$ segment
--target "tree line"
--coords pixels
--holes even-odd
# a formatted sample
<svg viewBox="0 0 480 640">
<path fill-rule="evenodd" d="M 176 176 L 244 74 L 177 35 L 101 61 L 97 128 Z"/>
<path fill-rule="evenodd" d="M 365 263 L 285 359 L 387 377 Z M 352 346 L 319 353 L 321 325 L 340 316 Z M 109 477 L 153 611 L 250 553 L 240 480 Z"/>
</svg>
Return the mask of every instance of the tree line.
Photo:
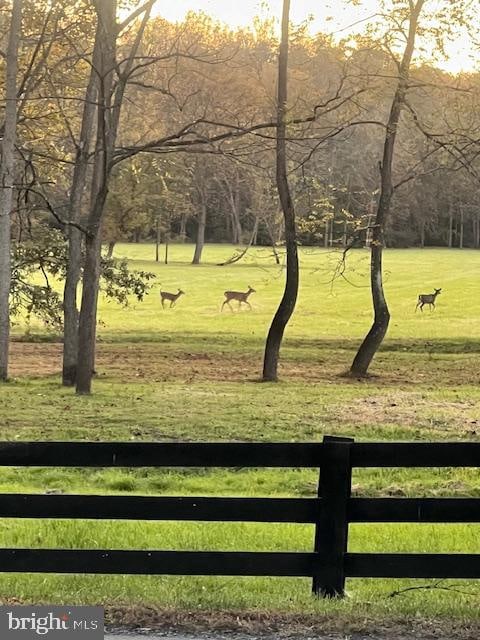
<svg viewBox="0 0 480 640">
<path fill-rule="evenodd" d="M 377 13 L 360 33 L 338 41 L 323 33 L 312 35 L 306 26 L 290 27 L 288 0 L 284 2 L 280 46 L 273 21 L 257 21 L 248 29 L 230 30 L 202 14 L 191 14 L 175 25 L 151 15 L 155 0 L 122 3 L 120 12 L 116 0 L 84 0 L 48 2 L 41 0 L 12 0 L 0 15 L 6 46 L 0 60 L 4 81 L 1 118 L 2 138 L 0 211 L 0 378 L 8 379 L 9 325 L 15 312 L 47 314 L 53 308 L 64 335 L 63 384 L 76 385 L 77 393 L 89 393 L 94 369 L 98 294 L 102 287 L 122 303 L 131 291 L 141 299 L 153 274 L 132 272 L 112 257 L 116 241 L 156 240 L 158 260 L 160 242 L 193 240 L 192 263 L 200 263 L 205 241 L 228 241 L 238 245 L 269 244 L 277 258 L 279 246 L 287 254 L 286 289 L 267 341 L 263 379 L 275 380 L 283 330 L 294 308 L 298 283 L 297 244 L 341 247 L 337 275 L 346 269 L 350 248 L 370 245 L 372 257 L 372 297 L 376 320 L 352 366 L 353 375 L 364 375 L 388 328 L 389 314 L 382 287 L 382 251 L 385 246 L 440 245 L 478 248 L 480 243 L 480 209 L 478 205 L 479 73 L 446 74 L 433 63 L 448 41 L 474 23 L 474 7 L 460 2 L 417 0 L 379 0 Z M 65 280 L 63 295 L 58 297 L 48 279 L 59 275 Z M 36 269 L 44 275 L 44 285 L 32 285 L 29 275 Z"/>
</svg>

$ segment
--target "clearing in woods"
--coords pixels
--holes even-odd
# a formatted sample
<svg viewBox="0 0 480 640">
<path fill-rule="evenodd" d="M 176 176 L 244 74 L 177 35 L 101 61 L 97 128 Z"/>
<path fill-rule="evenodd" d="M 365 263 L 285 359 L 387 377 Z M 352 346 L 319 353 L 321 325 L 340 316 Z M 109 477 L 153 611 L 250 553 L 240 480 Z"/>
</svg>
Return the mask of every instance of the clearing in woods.
<svg viewBox="0 0 480 640">
<path fill-rule="evenodd" d="M 279 384 L 258 384 L 265 335 L 282 291 L 283 270 L 276 266 L 268 248 L 252 250 L 242 262 L 225 267 L 216 266 L 235 251 L 228 245 L 206 246 L 202 266 L 190 266 L 192 245 L 171 245 L 169 265 L 155 264 L 152 245 L 116 245 L 115 256 L 127 256 L 134 266 L 156 272 L 157 280 L 146 300 L 124 309 L 101 300 L 97 370 L 93 397 L 78 397 L 58 384 L 62 346 L 39 326 L 15 326 L 12 353 L 12 383 L 0 387 L 1 439 L 170 440 L 259 440 L 282 441 L 320 440 L 324 434 L 342 434 L 360 439 L 407 440 L 477 440 L 480 429 L 480 298 L 478 291 L 480 252 L 471 250 L 388 250 L 386 291 L 393 315 L 387 342 L 373 364 L 371 379 L 360 381 L 341 378 L 371 321 L 367 251 L 352 251 L 346 280 L 331 281 L 338 253 L 304 248 L 301 253 L 302 281 L 297 310 L 286 336 Z M 308 579 L 196 578 L 0 575 L 2 597 L 34 602 L 102 602 L 113 606 L 112 620 L 128 616 L 131 607 L 172 612 L 253 611 L 251 615 L 272 621 L 279 610 L 293 618 L 315 614 L 329 629 L 344 625 L 356 630 L 366 621 L 424 620 L 440 619 L 454 637 L 455 629 L 478 634 L 480 587 L 474 583 L 441 582 L 434 588 L 413 590 L 390 597 L 407 586 L 433 586 L 431 581 L 351 580 L 347 586 L 350 596 L 343 602 L 315 602 L 311 597 Z M 313 527 L 298 525 L 38 521 L 2 520 L 2 546 L 259 550 L 312 550 Z M 125 470 L 1 469 L 1 491 L 222 495 L 315 495 L 316 473 L 304 470 Z M 351 550 L 376 551 L 480 552 L 478 527 L 467 525 L 354 525 L 351 531 Z M 480 496 L 480 484 L 477 470 L 383 470 L 355 472 L 354 491 L 357 495 L 428 496 Z M 220 312 L 225 290 L 246 291 L 249 285 L 257 291 L 249 297 L 253 309 Z M 418 297 L 442 287 L 435 311 L 414 312 Z M 185 291 L 173 309 L 162 309 L 159 291 Z"/>
</svg>

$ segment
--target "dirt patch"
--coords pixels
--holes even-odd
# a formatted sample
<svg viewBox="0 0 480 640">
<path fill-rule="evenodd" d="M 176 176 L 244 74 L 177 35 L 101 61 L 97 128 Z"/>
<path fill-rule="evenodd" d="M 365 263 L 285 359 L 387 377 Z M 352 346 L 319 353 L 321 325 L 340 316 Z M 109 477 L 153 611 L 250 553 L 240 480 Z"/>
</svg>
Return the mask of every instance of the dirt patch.
<svg viewBox="0 0 480 640">
<path fill-rule="evenodd" d="M 255 636 L 264 635 L 276 637 L 325 637 L 327 634 L 334 638 L 342 638 L 360 635 L 374 639 L 380 637 L 392 640 L 404 640 L 415 637 L 425 640 L 478 640 L 480 632 L 480 624 L 476 622 L 465 622 L 445 620 L 400 619 L 387 621 L 362 617 L 349 619 L 336 613 L 331 615 L 313 614 L 287 614 L 274 612 L 242 611 L 190 611 L 164 610 L 153 607 L 120 607 L 106 608 L 106 621 L 109 626 L 131 629 L 147 629 L 153 631 L 158 631 L 239 633 Z"/>
<path fill-rule="evenodd" d="M 10 372 L 13 377 L 36 377 L 52 375 L 60 372 L 62 365 L 62 353 L 63 345 L 56 343 L 27 343 L 13 342 L 10 347 Z"/>
<path fill-rule="evenodd" d="M 206 381 L 242 381 L 259 379 L 262 363 L 262 352 L 244 353 L 221 351 L 204 352 L 175 350 L 171 345 L 153 343 L 136 344 L 99 344 L 97 351 L 96 369 L 99 377 L 131 381 L 146 380 L 156 382 L 178 380 L 183 382 Z M 310 357 L 307 361 L 294 360 L 285 355 L 281 359 L 280 374 L 284 380 L 313 383 L 352 384 L 360 383 L 376 386 L 411 386 L 415 385 L 448 386 L 466 384 L 477 384 L 480 380 L 480 365 L 476 354 L 458 355 L 454 358 L 439 357 L 434 364 L 412 354 L 399 358 L 395 352 L 386 352 L 378 355 L 374 369 L 382 374 L 361 380 L 340 377 L 349 367 L 353 355 L 350 351 L 319 352 L 318 359 Z M 60 373 L 62 345 L 57 343 L 36 343 L 14 342 L 11 346 L 11 374 L 15 377 L 43 377 Z"/>
<path fill-rule="evenodd" d="M 404 391 L 388 391 L 381 395 L 375 395 L 358 399 L 341 406 L 336 407 L 336 416 L 345 421 L 351 421 L 351 416 L 355 415 L 358 422 L 366 424 L 401 424 L 405 426 L 434 428 L 439 431 L 457 433 L 461 430 L 474 434 L 480 431 L 479 408 L 477 402 L 464 400 L 455 402 L 435 401 L 430 396 L 426 397 L 420 392 Z"/>
</svg>

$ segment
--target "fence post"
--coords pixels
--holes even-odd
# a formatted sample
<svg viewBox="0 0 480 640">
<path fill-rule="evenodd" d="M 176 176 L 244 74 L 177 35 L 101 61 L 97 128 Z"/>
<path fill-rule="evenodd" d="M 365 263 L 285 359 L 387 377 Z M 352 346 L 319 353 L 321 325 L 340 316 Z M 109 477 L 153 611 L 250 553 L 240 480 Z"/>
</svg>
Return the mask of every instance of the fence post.
<svg viewBox="0 0 480 640">
<path fill-rule="evenodd" d="M 325 436 L 323 440 L 322 457 L 317 497 L 321 498 L 319 517 L 316 525 L 314 551 L 317 555 L 317 571 L 313 578 L 312 591 L 317 596 L 331 598 L 344 596 L 345 579 L 344 570 L 344 555 L 347 550 L 348 534 L 347 504 L 351 493 L 351 473 L 350 452 L 353 439 L 330 436 Z"/>
</svg>

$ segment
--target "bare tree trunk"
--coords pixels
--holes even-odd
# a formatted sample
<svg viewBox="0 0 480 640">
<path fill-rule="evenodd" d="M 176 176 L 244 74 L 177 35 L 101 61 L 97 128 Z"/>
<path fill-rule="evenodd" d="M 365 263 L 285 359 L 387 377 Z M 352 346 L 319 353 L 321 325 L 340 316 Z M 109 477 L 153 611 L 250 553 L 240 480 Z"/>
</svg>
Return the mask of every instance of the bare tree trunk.
<svg viewBox="0 0 480 640">
<path fill-rule="evenodd" d="M 168 261 L 169 245 L 169 236 L 168 232 L 166 232 L 165 237 L 165 252 L 164 257 L 165 265 L 168 265 Z"/>
<path fill-rule="evenodd" d="M 156 232 L 155 253 L 155 260 L 158 264 L 159 260 L 159 250 L 161 238 L 160 235 L 160 220 L 159 216 L 157 216 L 156 223 Z"/>
<path fill-rule="evenodd" d="M 277 186 L 284 216 L 286 249 L 287 253 L 287 268 L 285 289 L 282 299 L 272 322 L 267 338 L 264 357 L 263 376 L 263 381 L 278 381 L 278 364 L 280 349 L 285 329 L 294 310 L 298 294 L 299 280 L 299 270 L 296 231 L 295 211 L 289 187 L 287 168 L 286 143 L 286 123 L 288 88 L 289 19 L 290 0 L 284 0 L 282 18 L 282 32 L 279 55 L 278 68 L 277 124 L 276 141 L 276 170 Z"/>
<path fill-rule="evenodd" d="M 375 217 L 376 202 L 375 198 L 372 193 L 372 196 L 368 207 L 368 218 L 366 235 L 365 240 L 365 248 L 370 248 L 372 240 L 372 224 Z"/>
<path fill-rule="evenodd" d="M 270 239 L 272 250 L 273 255 L 274 255 L 276 265 L 280 265 L 281 264 L 280 257 L 277 250 L 276 245 L 276 241 L 270 225 L 266 221 L 265 224 Z"/>
<path fill-rule="evenodd" d="M 63 298 L 64 324 L 64 335 L 62 380 L 63 386 L 74 386 L 76 382 L 78 347 L 78 326 L 79 314 L 77 304 L 77 293 L 81 272 L 82 250 L 83 233 L 77 228 L 71 225 L 68 230 L 68 256 Z M 82 201 L 85 188 L 93 126 L 96 107 L 97 85 L 96 69 L 98 65 L 99 29 L 97 25 L 91 71 L 85 94 L 80 135 L 75 160 L 70 197 L 68 218 L 70 222 L 80 222 Z"/>
<path fill-rule="evenodd" d="M 186 239 L 186 234 L 187 216 L 184 214 L 182 214 L 180 224 L 180 239 L 182 243 L 184 243 Z"/>
<path fill-rule="evenodd" d="M 464 242 L 464 210 L 462 205 L 460 205 L 460 231 L 459 248 L 463 250 Z"/>
<path fill-rule="evenodd" d="M 97 118 L 97 136 L 94 161 L 90 209 L 87 228 L 88 232 L 85 241 L 85 261 L 83 274 L 81 307 L 79 317 L 78 340 L 78 358 L 76 384 L 76 394 L 90 394 L 95 362 L 95 353 L 97 310 L 100 269 L 102 230 L 102 217 L 108 190 L 108 182 L 112 167 L 111 163 L 116 136 L 115 117 L 112 99 L 113 76 L 116 59 L 116 0 L 104 0 L 96 4 L 99 38 L 99 57 L 98 66 L 95 70 L 99 78 Z"/>
<path fill-rule="evenodd" d="M 82 295 L 81 310 L 79 318 L 79 328 L 78 347 L 81 354 L 78 361 L 76 388 L 78 394 L 88 394 L 91 390 L 91 380 L 95 365 L 95 351 L 94 347 L 96 339 L 97 306 L 100 274 L 100 265 L 99 254 L 101 250 L 101 229 L 92 237 L 88 235 L 85 244 L 85 256 L 84 275 L 82 285 Z"/>
<path fill-rule="evenodd" d="M 257 245 L 258 237 L 258 232 L 259 220 L 257 216 L 256 215 L 254 222 L 254 230 L 252 234 L 251 244 L 254 246 Z"/>
<path fill-rule="evenodd" d="M 347 178 L 347 182 L 346 187 L 347 191 L 346 212 L 349 213 L 351 206 L 351 185 L 352 179 L 350 173 Z M 344 211 L 344 218 L 342 238 L 342 246 L 344 249 L 347 245 L 348 231 L 348 218 L 346 213 Z"/>
<path fill-rule="evenodd" d="M 272 251 L 275 261 L 275 262 L 278 267 L 281 263 L 280 257 L 276 248 L 275 243 L 272 243 L 271 248 L 272 246 Z"/>
<path fill-rule="evenodd" d="M 195 251 L 192 263 L 193 265 L 200 264 L 202 254 L 205 242 L 205 232 L 207 216 L 207 206 L 205 201 L 203 200 L 201 204 L 200 216 L 198 222 Z"/>
<path fill-rule="evenodd" d="M 347 245 L 347 243 L 348 227 L 347 218 L 345 218 L 343 227 L 342 242 L 342 246 L 344 249 Z"/>
<path fill-rule="evenodd" d="M 115 241 L 110 241 L 108 244 L 108 246 L 106 256 L 107 259 L 111 259 L 113 257 L 113 253 L 116 243 Z"/>
<path fill-rule="evenodd" d="M 390 211 L 391 200 L 393 195 L 393 186 L 392 171 L 395 145 L 400 115 L 405 102 L 405 96 L 408 86 L 409 71 L 414 48 L 419 16 L 425 0 L 418 0 L 412 7 L 409 19 L 409 29 L 406 47 L 399 69 L 399 77 L 388 120 L 382 162 L 380 166 L 381 188 L 379 202 L 372 234 L 371 253 L 371 288 L 374 311 L 374 322 L 358 351 L 351 366 L 350 373 L 355 376 L 365 376 L 371 363 L 387 332 L 390 319 L 390 315 L 383 288 L 383 280 L 382 263 L 385 227 Z"/>
<path fill-rule="evenodd" d="M 93 0 L 97 16 L 100 34 L 99 43 L 99 63 L 96 70 L 99 80 L 97 106 L 97 126 L 91 201 L 87 224 L 85 265 L 83 275 L 82 300 L 79 317 L 78 358 L 76 388 L 77 394 L 90 394 L 95 362 L 97 307 L 101 256 L 102 225 L 109 182 L 113 166 L 114 153 L 122 105 L 127 81 L 153 5 L 153 0 L 149 0 L 142 8 L 144 15 L 128 57 L 123 60 L 122 70 L 114 84 L 114 74 L 118 69 L 116 57 L 116 46 L 119 33 L 116 18 L 117 0 Z"/>
<path fill-rule="evenodd" d="M 421 248 L 424 248 L 425 246 L 425 221 L 423 220 L 421 221 L 420 234 L 420 244 Z"/>
<path fill-rule="evenodd" d="M 229 219 L 227 217 L 227 232 L 231 232 L 231 238 L 232 244 L 237 245 L 241 243 L 243 230 L 242 229 L 240 218 L 240 179 L 238 169 L 235 175 L 235 185 L 233 188 L 229 178 L 215 178 L 215 180 L 225 195 L 229 205 L 230 211 Z"/>
<path fill-rule="evenodd" d="M 0 181 L 0 381 L 8 381 L 10 322 L 10 309 L 9 302 L 11 279 L 11 214 L 13 199 L 14 169 L 15 169 L 14 154 L 16 138 L 17 114 L 17 82 L 18 54 L 22 16 L 22 0 L 13 0 L 6 58 L 5 101 L 5 119 L 1 152 Z"/>
<path fill-rule="evenodd" d="M 240 217 L 240 178 L 237 171 L 236 190 L 232 202 L 233 224 L 235 228 L 235 234 L 236 244 L 240 244 L 242 241 L 243 230 L 242 229 Z"/>
<path fill-rule="evenodd" d="M 451 204 L 450 203 L 449 210 L 449 228 L 448 243 L 448 247 L 452 249 L 453 243 L 453 209 Z"/>
<path fill-rule="evenodd" d="M 329 236 L 329 220 L 328 217 L 325 221 L 324 243 L 324 248 L 328 248 Z"/>
</svg>

